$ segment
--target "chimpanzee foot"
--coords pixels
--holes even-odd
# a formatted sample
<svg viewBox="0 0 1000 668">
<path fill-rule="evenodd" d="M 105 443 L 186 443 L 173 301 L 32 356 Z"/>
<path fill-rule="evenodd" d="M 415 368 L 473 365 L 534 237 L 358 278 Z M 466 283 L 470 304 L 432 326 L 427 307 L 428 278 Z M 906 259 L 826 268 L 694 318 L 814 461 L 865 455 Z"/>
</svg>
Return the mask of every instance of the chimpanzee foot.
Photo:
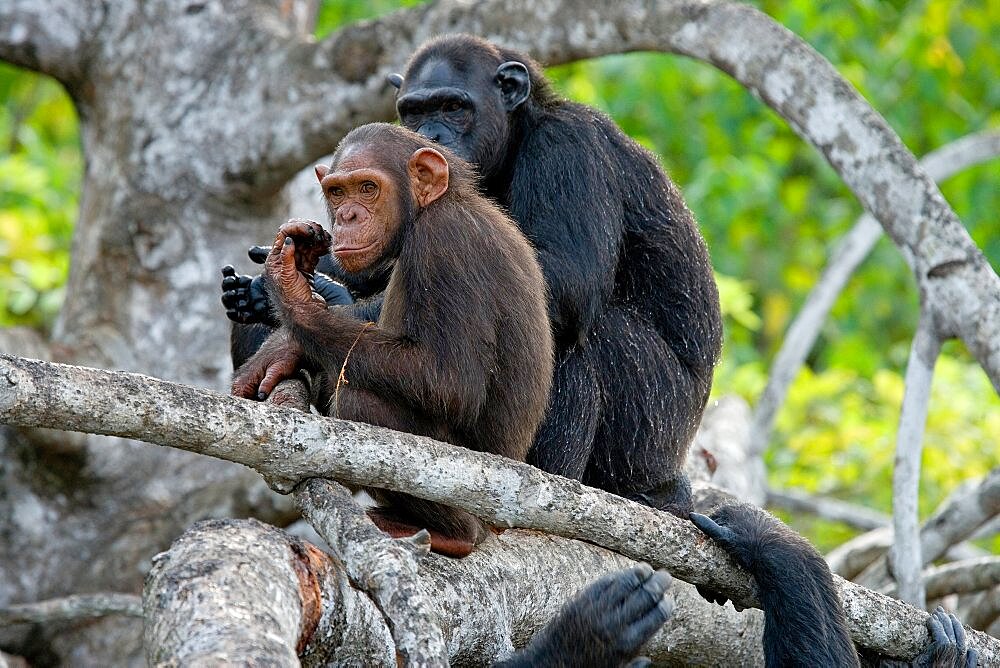
<svg viewBox="0 0 1000 668">
<path fill-rule="evenodd" d="M 378 528 L 391 537 L 396 538 L 409 538 L 424 529 L 399 520 L 391 516 L 381 508 L 373 508 L 368 511 L 369 517 Z M 465 557 L 472 552 L 475 547 L 475 543 L 469 540 L 448 536 L 436 531 L 428 529 L 431 540 L 431 551 L 446 556 L 457 558 Z"/>
</svg>

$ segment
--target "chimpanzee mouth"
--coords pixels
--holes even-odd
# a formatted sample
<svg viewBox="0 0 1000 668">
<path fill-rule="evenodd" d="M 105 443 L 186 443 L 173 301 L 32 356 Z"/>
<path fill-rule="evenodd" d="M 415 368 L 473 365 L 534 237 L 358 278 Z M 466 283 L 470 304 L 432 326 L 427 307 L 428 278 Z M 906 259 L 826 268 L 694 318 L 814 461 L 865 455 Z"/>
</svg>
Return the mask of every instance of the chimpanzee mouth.
<svg viewBox="0 0 1000 668">
<path fill-rule="evenodd" d="M 375 246 L 377 242 L 373 242 L 364 246 L 335 246 L 333 249 L 333 253 L 337 254 L 346 253 L 355 253 L 367 250 Z"/>
</svg>

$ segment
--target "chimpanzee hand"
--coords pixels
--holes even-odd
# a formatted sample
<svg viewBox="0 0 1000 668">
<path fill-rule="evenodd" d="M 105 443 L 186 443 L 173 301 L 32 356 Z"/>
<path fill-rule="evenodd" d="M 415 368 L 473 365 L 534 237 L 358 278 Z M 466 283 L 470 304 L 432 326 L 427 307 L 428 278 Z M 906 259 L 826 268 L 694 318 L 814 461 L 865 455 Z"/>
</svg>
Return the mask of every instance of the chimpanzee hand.
<svg viewBox="0 0 1000 668">
<path fill-rule="evenodd" d="M 586 666 L 594 668 L 638 667 L 648 665 L 649 659 L 637 656 L 641 648 L 672 614 L 674 605 L 670 590 L 672 578 L 666 571 L 655 571 L 647 564 L 640 564 L 630 569 L 610 574 L 589 585 L 577 597 L 566 604 L 555 619 L 535 635 L 527 647 L 496 666 L 506 668 L 572 666 Z"/>
<path fill-rule="evenodd" d="M 234 396 L 262 401 L 268 397 L 276 386 L 283 380 L 294 377 L 302 359 L 302 350 L 294 340 L 283 330 L 278 330 L 269 337 L 257 352 L 235 372 L 231 393 Z"/>
<path fill-rule="evenodd" d="M 744 549 L 747 537 L 739 533 L 729 526 L 727 521 L 731 515 L 748 510 L 735 506 L 724 506 L 714 513 L 714 518 L 698 513 L 690 513 L 690 518 L 694 524 L 734 558 L 741 566 L 753 572 L 752 564 Z M 696 585 L 697 592 L 707 601 L 723 605 L 729 600 L 728 596 L 702 585 Z M 746 529 L 747 524 L 743 521 L 732 523 L 735 527 Z"/>
<path fill-rule="evenodd" d="M 966 637 L 962 624 L 955 616 L 938 606 L 925 623 L 931 638 L 931 644 L 920 653 L 911 664 L 915 668 L 938 668 L 942 667 L 967 668 L 974 668 L 978 661 L 978 651 L 967 646 Z"/>
<path fill-rule="evenodd" d="M 222 268 L 222 302 L 226 310 L 227 317 L 234 322 L 245 324 L 261 323 L 275 328 L 278 324 L 273 316 L 265 287 L 263 276 L 237 275 L 235 269 L 231 265 L 227 265 Z"/>
<path fill-rule="evenodd" d="M 292 307 L 310 304 L 326 306 L 326 301 L 321 295 L 313 291 L 312 285 L 316 266 L 320 257 L 330 251 L 331 237 L 318 223 L 299 219 L 292 219 L 280 227 L 274 243 L 265 262 L 265 271 L 277 296 L 285 306 Z"/>
</svg>

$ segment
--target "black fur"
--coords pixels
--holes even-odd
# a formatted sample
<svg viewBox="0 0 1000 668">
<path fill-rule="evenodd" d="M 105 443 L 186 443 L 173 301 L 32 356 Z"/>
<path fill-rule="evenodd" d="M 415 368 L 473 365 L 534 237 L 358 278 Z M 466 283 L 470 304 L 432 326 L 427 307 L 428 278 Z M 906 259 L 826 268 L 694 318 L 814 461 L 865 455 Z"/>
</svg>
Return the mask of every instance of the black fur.
<svg viewBox="0 0 1000 668">
<path fill-rule="evenodd" d="M 594 582 L 564 606 L 556 618 L 534 636 L 528 646 L 507 659 L 494 664 L 499 668 L 615 668 L 626 665 L 631 668 L 648 665 L 648 659 L 637 657 L 642 647 L 673 613 L 673 600 L 667 596 L 672 578 L 664 571 L 654 571 L 645 563 L 632 568 L 608 575 Z"/>
<path fill-rule="evenodd" d="M 846 620 L 827 562 L 809 542 L 766 511 L 743 503 L 731 503 L 716 510 L 710 518 L 693 512 L 691 520 L 729 553 L 743 567 L 754 576 L 765 621 L 763 641 L 766 667 L 773 668 L 788 666 L 859 666 L 859 656 L 850 638 Z M 939 608 L 928 620 L 927 625 L 933 642 L 911 662 L 901 662 L 875 657 L 872 664 L 866 657 L 865 665 L 953 668 L 973 668 L 978 658 L 977 652 L 967 648 L 961 622 Z M 699 586 L 699 592 L 709 600 L 724 604 L 728 598 Z"/>
<path fill-rule="evenodd" d="M 555 97 L 537 65 L 523 55 L 470 36 L 449 36 L 427 43 L 412 58 L 400 83 L 398 110 L 404 126 L 430 133 L 479 168 L 485 193 L 505 206 L 537 250 L 549 292 L 549 313 L 557 348 L 556 372 L 548 412 L 528 460 L 539 467 L 683 516 L 690 510 L 690 486 L 682 471 L 685 454 L 702 415 L 721 345 L 721 321 L 717 290 L 705 244 L 680 194 L 656 160 L 599 111 Z M 528 77 L 507 76 L 500 68 L 512 61 L 523 64 Z"/>
</svg>

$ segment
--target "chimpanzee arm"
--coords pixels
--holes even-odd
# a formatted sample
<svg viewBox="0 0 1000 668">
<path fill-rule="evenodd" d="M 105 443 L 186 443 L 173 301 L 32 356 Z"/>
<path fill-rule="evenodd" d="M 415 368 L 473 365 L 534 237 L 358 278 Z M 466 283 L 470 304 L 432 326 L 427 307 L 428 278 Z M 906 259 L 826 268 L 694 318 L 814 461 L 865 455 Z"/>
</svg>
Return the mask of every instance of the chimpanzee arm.
<svg viewBox="0 0 1000 668">
<path fill-rule="evenodd" d="M 580 123 L 556 122 L 538 127 L 519 155 L 518 163 L 532 168 L 515 168 L 511 191 L 511 215 L 535 247 L 547 285 L 549 314 L 557 347 L 581 341 L 591 329 L 615 285 L 615 274 L 623 231 L 624 214 L 621 194 L 614 193 L 613 185 L 626 176 L 605 173 L 604 156 L 593 156 L 582 147 L 594 147 L 597 151 L 608 144 L 591 135 L 598 133 L 593 125 L 585 121 Z"/>
<path fill-rule="evenodd" d="M 591 584 L 564 606 L 555 619 L 534 636 L 528 645 L 507 659 L 494 664 L 497 668 L 552 668 L 564 666 L 581 666 L 589 668 L 617 668 L 627 663 L 628 668 L 648 665 L 648 659 L 638 656 L 642 647 L 672 614 L 674 605 L 670 594 L 671 577 L 666 571 L 655 571 L 648 564 L 640 564 L 632 568 L 605 576 Z"/>
<path fill-rule="evenodd" d="M 280 232 L 267 263 L 269 297 L 276 308 L 283 326 L 306 360 L 323 369 L 328 379 L 337 379 L 345 367 L 352 387 L 368 390 L 396 404 L 416 406 L 431 414 L 447 413 L 452 423 L 461 424 L 464 418 L 474 419 L 482 407 L 487 387 L 487 372 L 481 355 L 469 354 L 465 347 L 477 345 L 463 338 L 442 340 L 448 333 L 438 328 L 428 327 L 420 340 L 414 340 L 402 333 L 385 331 L 374 322 L 360 322 L 343 308 L 329 308 L 313 290 L 298 267 L 296 244 L 289 232 Z M 435 318 L 423 311 L 413 319 Z M 261 386 L 260 392 L 266 396 L 272 388 Z M 316 226 L 308 234 L 319 234 L 322 230 Z M 237 380 L 245 386 L 248 380 L 238 375 Z"/>
<path fill-rule="evenodd" d="M 229 319 L 233 321 L 230 337 L 231 356 L 234 370 L 239 368 L 256 352 L 279 323 L 273 313 L 266 289 L 266 278 L 262 276 L 237 275 L 231 264 L 222 268 L 222 301 Z M 324 272 L 330 272 L 339 275 L 344 273 L 328 255 L 321 258 L 312 280 L 313 289 L 331 305 L 349 306 L 348 312 L 362 322 L 378 320 L 383 299 L 380 294 L 361 302 L 355 303 L 352 295 L 344 284 L 331 278 Z M 264 262 L 271 247 L 253 246 L 247 251 L 250 259 L 259 264 Z M 362 288 L 368 291 L 377 278 L 367 278 Z"/>
<path fill-rule="evenodd" d="M 709 516 L 691 513 L 692 521 L 729 553 L 754 576 L 765 616 L 764 639 L 765 664 L 769 668 L 794 665 L 859 666 L 858 656 L 848 631 L 845 616 L 827 563 L 811 544 L 767 512 L 747 504 L 738 503 L 724 506 Z M 724 602 L 726 597 L 708 594 L 709 600 Z"/>
</svg>

